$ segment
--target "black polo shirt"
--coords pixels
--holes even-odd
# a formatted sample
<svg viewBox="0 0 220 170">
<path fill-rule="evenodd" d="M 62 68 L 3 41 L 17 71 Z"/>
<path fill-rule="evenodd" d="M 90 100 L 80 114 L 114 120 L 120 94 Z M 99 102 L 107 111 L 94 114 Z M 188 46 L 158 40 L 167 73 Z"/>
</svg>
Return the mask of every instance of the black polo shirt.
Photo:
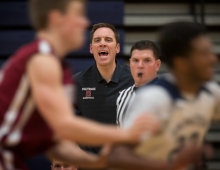
<svg viewBox="0 0 220 170">
<path fill-rule="evenodd" d="M 134 84 L 134 82 L 130 72 L 130 68 L 128 66 L 117 63 L 113 76 L 110 82 L 108 83 L 103 79 L 97 68 L 96 64 L 83 71 L 76 74 L 75 77 L 77 88 L 76 109 L 79 111 L 78 114 L 89 119 L 108 124 L 116 124 L 116 100 L 121 90 L 125 89 Z"/>
</svg>

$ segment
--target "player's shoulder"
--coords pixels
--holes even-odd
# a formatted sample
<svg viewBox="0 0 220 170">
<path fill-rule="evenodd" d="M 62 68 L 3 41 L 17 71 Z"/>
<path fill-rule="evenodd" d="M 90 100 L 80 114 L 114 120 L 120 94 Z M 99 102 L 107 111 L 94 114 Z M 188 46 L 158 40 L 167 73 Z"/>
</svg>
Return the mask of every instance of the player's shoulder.
<svg viewBox="0 0 220 170">
<path fill-rule="evenodd" d="M 220 86 L 217 82 L 213 81 L 211 81 L 207 82 L 204 86 L 204 90 L 205 89 L 214 96 L 220 98 Z"/>
<path fill-rule="evenodd" d="M 26 44 L 22 46 L 16 51 L 15 56 L 24 56 L 22 57 L 26 56 L 28 57 L 32 55 L 33 54 L 39 53 L 44 54 L 52 53 L 52 49 L 50 45 L 47 41 L 38 39 L 37 39 L 33 41 L 28 43 L 29 44 Z"/>
<path fill-rule="evenodd" d="M 47 54 L 35 53 L 37 54 L 33 54 L 29 60 L 28 64 L 39 66 L 39 67 L 46 66 L 49 68 L 51 67 L 49 66 L 56 64 L 56 66 L 59 62 L 59 61 L 56 57 L 51 54 Z"/>
<path fill-rule="evenodd" d="M 216 91 L 214 90 L 220 91 L 220 86 L 217 82 L 213 81 L 210 81 L 206 83 L 204 87 L 208 89 L 206 90 L 209 90 L 211 92 Z"/>
<path fill-rule="evenodd" d="M 178 89 L 172 76 L 168 75 L 164 75 L 158 79 L 157 83 L 153 84 L 154 85 L 149 85 L 145 86 L 139 90 L 137 91 L 141 94 L 144 95 L 144 93 L 150 94 L 156 96 L 163 96 L 172 100 L 177 100 L 175 99 L 181 98 L 181 95 Z"/>
<path fill-rule="evenodd" d="M 164 100 L 171 101 L 172 99 L 171 95 L 170 95 L 168 90 L 162 86 L 161 86 L 157 84 L 158 85 L 153 85 L 147 86 L 142 88 L 137 91 L 137 96 L 138 100 L 144 100 L 151 99 L 153 102 L 153 100 L 157 101 L 161 100 L 160 101 Z"/>
<path fill-rule="evenodd" d="M 41 40 L 37 39 L 19 48 L 14 54 L 11 58 L 9 62 L 11 67 L 20 68 L 22 68 L 22 70 L 26 70 L 27 66 L 28 68 L 30 64 L 36 67 L 41 67 L 45 65 L 49 68 L 55 61 L 58 62 L 58 58 L 52 54 L 52 49 L 48 42 Z M 20 65 L 19 66 L 19 67 L 16 66 Z"/>
<path fill-rule="evenodd" d="M 51 72 L 56 71 L 60 72 L 62 60 L 58 57 L 53 54 L 53 52 L 52 48 L 48 42 L 44 40 L 38 39 L 40 40 L 35 40 L 32 45 L 35 51 L 29 54 L 27 65 L 28 70 L 33 69 L 40 71 L 38 72 L 42 72 L 43 69 L 45 72 L 44 74 Z"/>
<path fill-rule="evenodd" d="M 61 76 L 61 66 L 59 60 L 54 56 L 50 54 L 44 54 L 36 53 L 38 54 L 34 54 L 28 62 L 27 66 L 27 70 L 28 74 L 42 79 L 52 79 L 58 77 L 56 76 Z"/>
</svg>

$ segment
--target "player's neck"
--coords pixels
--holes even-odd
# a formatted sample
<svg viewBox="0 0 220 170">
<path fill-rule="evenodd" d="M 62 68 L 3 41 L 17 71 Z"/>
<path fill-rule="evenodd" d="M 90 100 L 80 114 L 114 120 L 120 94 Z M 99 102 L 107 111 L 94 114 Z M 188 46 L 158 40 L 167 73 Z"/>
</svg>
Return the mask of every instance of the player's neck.
<svg viewBox="0 0 220 170">
<path fill-rule="evenodd" d="M 62 57 L 66 57 L 65 56 L 69 51 L 69 50 L 65 45 L 65 44 L 60 41 L 58 35 L 54 34 L 53 34 L 50 32 L 45 31 L 41 31 L 37 33 L 37 38 L 45 40 L 50 44 L 52 48 L 54 53 L 58 56 L 62 58 Z"/>
<path fill-rule="evenodd" d="M 113 75 L 116 67 L 116 63 L 114 62 L 108 65 L 104 66 L 97 64 L 97 68 L 98 68 L 100 75 L 101 73 L 102 78 L 106 80 L 107 83 L 111 81 Z"/>
<path fill-rule="evenodd" d="M 178 87 L 180 90 L 180 91 L 189 93 L 193 94 L 197 94 L 200 89 L 201 89 L 202 85 L 202 83 L 195 80 L 188 76 L 186 76 L 174 74 L 176 81 L 176 83 Z"/>
</svg>

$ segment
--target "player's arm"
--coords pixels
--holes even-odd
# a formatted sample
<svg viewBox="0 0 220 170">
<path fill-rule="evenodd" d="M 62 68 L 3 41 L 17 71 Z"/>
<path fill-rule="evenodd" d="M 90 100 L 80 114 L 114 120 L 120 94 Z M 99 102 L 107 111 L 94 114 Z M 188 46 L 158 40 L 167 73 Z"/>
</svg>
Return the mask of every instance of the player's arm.
<svg viewBox="0 0 220 170">
<path fill-rule="evenodd" d="M 130 146 L 122 145 L 118 145 L 113 147 L 111 151 L 109 156 L 108 163 L 109 168 L 116 169 L 135 170 L 133 169 L 144 170 L 176 170 L 184 168 L 191 164 L 195 163 L 196 162 L 200 159 L 201 154 L 201 150 L 198 148 L 193 147 L 185 148 L 180 152 L 174 162 L 169 163 L 167 162 L 159 161 L 148 158 L 143 157 L 135 154 L 132 147 Z"/>
<path fill-rule="evenodd" d="M 52 129 L 59 138 L 74 141 L 81 144 L 94 145 L 99 145 L 104 143 L 121 142 L 136 142 L 139 138 L 140 134 L 147 129 L 142 121 L 142 125 L 139 124 L 128 130 L 117 129 L 116 127 L 103 125 L 75 116 L 73 113 L 72 105 L 67 98 L 62 85 L 62 76 L 61 67 L 59 63 L 55 57 L 48 55 L 42 55 L 38 54 L 38 55 L 32 57 L 29 62 L 27 68 L 28 75 L 34 100 L 42 116 Z"/>
<path fill-rule="evenodd" d="M 79 146 L 72 142 L 66 141 L 61 141 L 55 146 L 49 150 L 46 154 L 49 158 L 54 158 L 60 160 L 69 164 L 75 165 L 81 168 L 100 169 L 106 168 L 107 166 L 107 156 L 108 152 L 107 150 L 101 153 L 103 154 L 99 156 L 89 153 L 87 153 L 80 149 Z"/>
<path fill-rule="evenodd" d="M 122 127 L 124 128 L 128 128 L 132 126 L 135 120 L 138 117 L 142 115 L 150 115 L 156 118 L 159 122 L 164 123 L 168 118 L 170 114 L 171 110 L 172 101 L 169 95 L 163 88 L 155 86 L 151 87 L 145 87 L 138 91 L 136 96 L 130 107 L 129 112 L 126 113 L 122 123 Z"/>
</svg>

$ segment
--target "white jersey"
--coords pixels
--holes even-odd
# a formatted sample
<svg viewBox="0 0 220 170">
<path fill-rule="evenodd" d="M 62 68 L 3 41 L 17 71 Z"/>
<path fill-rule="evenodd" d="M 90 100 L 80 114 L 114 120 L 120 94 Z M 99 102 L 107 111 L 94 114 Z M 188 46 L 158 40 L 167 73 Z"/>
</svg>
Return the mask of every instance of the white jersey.
<svg viewBox="0 0 220 170">
<path fill-rule="evenodd" d="M 136 152 L 141 155 L 151 157 L 160 160 L 169 160 L 173 158 L 178 151 L 178 149 L 182 146 L 192 142 L 198 145 L 202 143 L 204 136 L 208 129 L 210 125 L 211 120 L 218 115 L 220 115 L 220 88 L 218 84 L 214 82 L 210 82 L 206 84 L 201 89 L 197 95 L 188 94 L 179 91 L 175 84 L 175 79 L 171 75 L 167 75 L 160 79 L 158 83 L 155 85 L 143 88 L 138 92 L 134 101 L 132 104 L 130 112 L 125 115 L 122 126 L 125 128 L 129 128 L 138 116 L 142 114 L 152 114 L 156 116 L 162 123 L 162 131 L 157 135 L 150 137 L 146 139 L 136 148 Z"/>
<path fill-rule="evenodd" d="M 121 126 L 122 122 L 123 119 L 127 112 L 129 112 L 131 104 L 131 102 L 132 104 L 136 94 L 135 92 L 137 89 L 137 88 L 135 84 L 134 85 L 129 87 L 129 88 L 122 90 L 119 95 L 116 102 L 117 108 L 117 113 L 116 122 L 118 126 Z M 146 84 L 145 86 L 150 85 L 156 84 L 159 80 L 157 77 L 155 78 Z"/>
</svg>

